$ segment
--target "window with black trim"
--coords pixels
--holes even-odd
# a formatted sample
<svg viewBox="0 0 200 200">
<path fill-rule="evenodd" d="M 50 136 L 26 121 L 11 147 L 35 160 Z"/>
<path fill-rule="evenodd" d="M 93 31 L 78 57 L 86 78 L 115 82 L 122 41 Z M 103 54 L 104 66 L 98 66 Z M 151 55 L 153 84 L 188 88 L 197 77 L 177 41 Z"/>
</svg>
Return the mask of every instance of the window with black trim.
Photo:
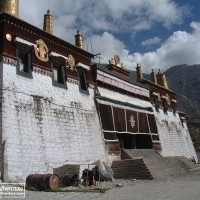
<svg viewBox="0 0 200 200">
<path fill-rule="evenodd" d="M 29 48 L 23 47 L 25 48 L 17 48 L 16 52 L 18 60 L 17 73 L 17 74 L 31 78 L 32 78 L 32 47 L 31 50 L 29 46 Z"/>
<path fill-rule="evenodd" d="M 164 112 L 167 112 L 168 108 L 166 99 L 164 97 L 162 100 L 163 108 Z"/>
<path fill-rule="evenodd" d="M 87 70 L 81 67 L 77 67 L 78 74 L 80 83 L 80 86 L 79 87 L 81 92 L 85 92 L 88 93 L 88 87 L 86 77 Z"/>
<path fill-rule="evenodd" d="M 153 104 L 154 104 L 157 111 L 159 111 L 159 95 L 158 97 L 159 94 L 153 92 L 152 94 L 153 100 Z"/>
<path fill-rule="evenodd" d="M 176 112 L 177 106 L 176 105 L 176 101 L 171 100 L 171 105 L 174 115 Z"/>
<path fill-rule="evenodd" d="M 53 73 L 53 85 L 60 87 L 68 88 L 67 87 L 66 80 L 66 76 L 65 63 L 63 60 L 62 62 L 55 60 L 54 59 L 52 63 Z"/>
<path fill-rule="evenodd" d="M 159 109 L 158 98 L 157 96 L 153 96 L 153 100 L 155 105 L 156 110 L 158 110 Z"/>
</svg>

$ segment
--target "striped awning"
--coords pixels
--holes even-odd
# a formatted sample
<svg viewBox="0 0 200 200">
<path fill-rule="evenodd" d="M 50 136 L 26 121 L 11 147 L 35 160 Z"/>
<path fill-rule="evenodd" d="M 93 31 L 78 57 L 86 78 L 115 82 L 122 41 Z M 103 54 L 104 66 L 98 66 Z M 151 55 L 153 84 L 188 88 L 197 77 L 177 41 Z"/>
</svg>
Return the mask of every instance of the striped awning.
<svg viewBox="0 0 200 200">
<path fill-rule="evenodd" d="M 100 96 L 96 97 L 98 109 L 101 121 L 102 128 L 104 132 L 122 133 L 137 134 L 146 134 L 157 133 L 157 130 L 155 122 L 154 113 L 152 107 L 152 103 L 138 99 L 117 93 L 117 92 L 110 91 L 103 88 L 99 88 Z"/>
</svg>

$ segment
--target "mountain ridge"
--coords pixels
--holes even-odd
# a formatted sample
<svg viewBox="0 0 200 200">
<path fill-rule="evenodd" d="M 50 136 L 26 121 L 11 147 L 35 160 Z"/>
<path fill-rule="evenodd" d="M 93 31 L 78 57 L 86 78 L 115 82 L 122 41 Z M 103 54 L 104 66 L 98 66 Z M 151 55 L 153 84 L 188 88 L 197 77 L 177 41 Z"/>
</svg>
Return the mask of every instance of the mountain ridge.
<svg viewBox="0 0 200 200">
<path fill-rule="evenodd" d="M 183 64 L 185 65 L 180 65 L 174 66 L 170 68 L 166 71 L 166 75 L 170 89 L 176 93 L 179 104 L 180 109 L 188 115 L 188 117 L 200 117 L 200 64 L 193 65 L 189 65 Z"/>
</svg>

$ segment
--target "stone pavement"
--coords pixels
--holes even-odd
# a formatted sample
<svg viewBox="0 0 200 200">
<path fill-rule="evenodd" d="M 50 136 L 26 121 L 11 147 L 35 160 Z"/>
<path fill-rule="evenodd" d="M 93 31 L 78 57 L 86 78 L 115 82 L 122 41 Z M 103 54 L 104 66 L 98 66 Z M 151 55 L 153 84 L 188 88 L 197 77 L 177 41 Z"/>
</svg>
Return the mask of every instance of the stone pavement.
<svg viewBox="0 0 200 200">
<path fill-rule="evenodd" d="M 21 200 L 200 200 L 200 169 L 198 171 L 180 175 L 176 177 L 171 177 L 167 180 L 116 180 L 112 183 L 113 182 L 107 182 L 101 183 L 101 188 L 112 188 L 104 193 L 79 192 L 46 192 L 26 191 L 26 198 L 20 199 Z"/>
<path fill-rule="evenodd" d="M 80 192 L 82 193 L 74 192 L 61 193 L 43 192 L 39 192 L 27 191 L 25 200 L 114 200 L 112 199 L 119 200 L 156 200 L 154 199 L 163 200 L 200 200 L 200 181 L 180 181 L 176 182 L 170 181 L 158 181 L 136 181 L 130 185 L 126 185 L 122 187 L 116 187 L 109 190 L 105 193 L 86 193 Z"/>
</svg>

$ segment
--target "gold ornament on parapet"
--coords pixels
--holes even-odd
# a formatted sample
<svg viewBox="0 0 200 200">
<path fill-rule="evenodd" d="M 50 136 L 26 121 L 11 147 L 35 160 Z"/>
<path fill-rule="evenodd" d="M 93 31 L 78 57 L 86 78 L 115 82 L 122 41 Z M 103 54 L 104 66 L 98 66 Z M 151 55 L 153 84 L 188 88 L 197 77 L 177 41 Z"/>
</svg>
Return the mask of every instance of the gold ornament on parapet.
<svg viewBox="0 0 200 200">
<path fill-rule="evenodd" d="M 12 36 L 10 34 L 6 34 L 6 37 L 7 41 L 11 42 L 12 40 Z"/>
<path fill-rule="evenodd" d="M 109 64 L 114 65 L 120 68 L 125 69 L 126 69 L 123 65 L 120 60 L 120 58 L 118 54 L 114 54 L 114 58 L 112 58 L 109 60 Z"/>
<path fill-rule="evenodd" d="M 38 39 L 36 42 L 35 53 L 36 57 L 40 60 L 44 62 L 50 61 L 49 60 L 49 54 L 48 56 L 49 50 L 47 46 L 42 39 Z"/>
<path fill-rule="evenodd" d="M 75 69 L 75 60 L 71 54 L 69 54 L 68 57 L 68 65 L 70 69 L 70 70 L 74 71 Z"/>
<path fill-rule="evenodd" d="M 120 58 L 118 54 L 114 54 L 114 59 L 116 66 L 117 66 L 121 67 Z"/>
</svg>

